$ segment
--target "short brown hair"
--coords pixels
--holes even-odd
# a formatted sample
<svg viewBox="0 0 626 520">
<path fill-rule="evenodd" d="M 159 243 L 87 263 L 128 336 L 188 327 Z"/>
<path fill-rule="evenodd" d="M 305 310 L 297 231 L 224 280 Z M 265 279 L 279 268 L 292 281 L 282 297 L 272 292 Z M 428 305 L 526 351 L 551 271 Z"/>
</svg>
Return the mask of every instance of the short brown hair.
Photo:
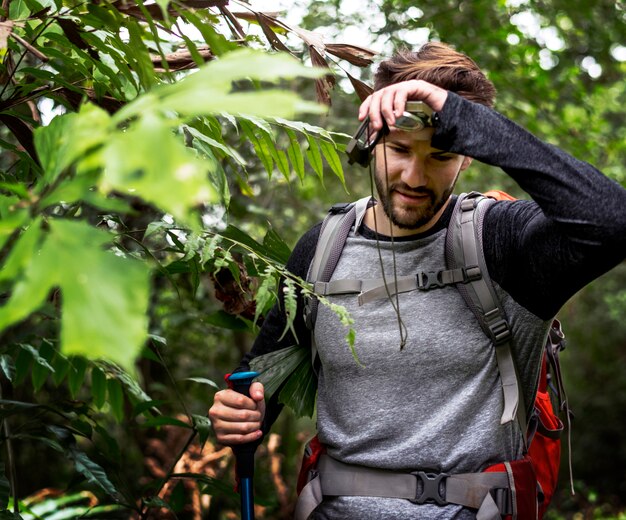
<svg viewBox="0 0 626 520">
<path fill-rule="evenodd" d="M 416 51 L 402 50 L 389 59 L 381 62 L 374 77 L 374 90 L 379 90 L 387 86 L 403 81 L 415 79 L 423 80 L 460 95 L 470 100 L 487 106 L 492 107 L 494 102 L 496 91 L 495 87 L 471 58 L 442 43 L 436 42 L 429 42 Z"/>
</svg>

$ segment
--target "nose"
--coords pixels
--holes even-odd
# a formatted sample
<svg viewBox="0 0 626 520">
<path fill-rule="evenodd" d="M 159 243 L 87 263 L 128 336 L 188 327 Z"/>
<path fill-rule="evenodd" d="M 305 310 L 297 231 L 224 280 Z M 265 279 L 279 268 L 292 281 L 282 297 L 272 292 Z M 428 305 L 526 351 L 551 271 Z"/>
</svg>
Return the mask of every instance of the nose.
<svg viewBox="0 0 626 520">
<path fill-rule="evenodd" d="M 427 182 L 424 161 L 419 156 L 412 154 L 405 164 L 402 172 L 401 179 L 404 183 L 413 188 L 417 188 L 425 186 Z"/>
</svg>

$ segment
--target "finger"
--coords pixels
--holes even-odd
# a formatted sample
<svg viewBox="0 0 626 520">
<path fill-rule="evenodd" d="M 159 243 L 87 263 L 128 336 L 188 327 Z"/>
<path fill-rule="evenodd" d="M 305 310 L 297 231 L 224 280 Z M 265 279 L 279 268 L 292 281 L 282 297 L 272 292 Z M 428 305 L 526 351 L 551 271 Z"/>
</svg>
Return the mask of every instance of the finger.
<svg viewBox="0 0 626 520">
<path fill-rule="evenodd" d="M 250 396 L 255 402 L 259 402 L 264 400 L 264 387 L 262 383 L 258 382 L 254 382 L 250 387 Z"/>
<path fill-rule="evenodd" d="M 226 435 L 248 435 L 261 430 L 261 422 L 234 422 L 216 421 L 212 426 L 217 436 L 222 437 Z"/>
<path fill-rule="evenodd" d="M 248 423 L 253 422 L 260 423 L 263 419 L 264 412 L 257 409 L 253 410 L 234 408 L 218 403 L 209 410 L 209 417 L 214 425 L 227 422 L 231 423 L 234 422 Z"/>
<path fill-rule="evenodd" d="M 220 444 L 228 446 L 232 446 L 254 442 L 258 440 L 262 437 L 262 433 L 260 429 L 252 433 L 244 435 L 236 434 L 230 434 L 219 437 L 217 439 Z"/>
<path fill-rule="evenodd" d="M 383 127 L 382 120 L 381 111 L 380 113 L 381 105 L 380 107 L 381 99 L 381 92 L 379 91 L 371 96 L 368 114 L 370 119 L 370 129 L 374 132 L 378 131 Z"/>
<path fill-rule="evenodd" d="M 229 407 L 243 409 L 255 410 L 257 407 L 256 402 L 251 398 L 228 388 L 227 390 L 223 390 L 215 394 L 214 402 L 222 404 Z"/>
<path fill-rule="evenodd" d="M 381 91 L 381 95 L 380 112 L 382 116 L 386 122 L 389 126 L 393 126 L 395 122 L 396 118 L 395 110 L 397 93 L 396 94 L 397 88 L 387 88 L 382 90 Z"/>
<path fill-rule="evenodd" d="M 367 116 L 369 111 L 369 107 L 371 103 L 371 98 L 372 96 L 370 95 L 362 102 L 359 108 L 358 115 L 358 120 L 361 121 Z"/>
</svg>

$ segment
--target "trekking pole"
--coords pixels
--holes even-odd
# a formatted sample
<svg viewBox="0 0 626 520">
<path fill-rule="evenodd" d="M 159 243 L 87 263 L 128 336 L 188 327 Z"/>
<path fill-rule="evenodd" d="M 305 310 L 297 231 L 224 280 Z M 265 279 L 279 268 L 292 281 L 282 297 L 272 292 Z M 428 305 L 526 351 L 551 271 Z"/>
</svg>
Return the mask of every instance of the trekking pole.
<svg viewBox="0 0 626 520">
<path fill-rule="evenodd" d="M 254 457 L 256 446 L 253 442 L 232 447 L 235 454 L 237 474 L 239 478 L 239 488 L 241 504 L 241 520 L 254 520 L 254 496 L 253 489 Z M 260 374 L 256 372 L 240 372 L 229 375 L 228 381 L 232 386 L 233 390 L 246 396 L 250 397 L 249 391 L 252 380 Z"/>
</svg>

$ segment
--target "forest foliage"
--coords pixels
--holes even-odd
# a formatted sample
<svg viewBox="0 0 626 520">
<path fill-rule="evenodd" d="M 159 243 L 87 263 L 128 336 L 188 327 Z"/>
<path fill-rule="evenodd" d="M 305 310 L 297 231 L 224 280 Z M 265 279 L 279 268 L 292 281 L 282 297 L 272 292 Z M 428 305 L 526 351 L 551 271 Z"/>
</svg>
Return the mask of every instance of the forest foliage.
<svg viewBox="0 0 626 520">
<path fill-rule="evenodd" d="M 626 186 L 626 8 L 622 1 L 424 1 L 386 0 L 349 13 L 349 1 L 310 1 L 297 25 L 284 13 L 260 12 L 246 3 L 225 0 L 129 1 L 4 0 L 0 9 L 0 347 L 1 419 L 0 518 L 169 518 L 222 518 L 237 505 L 232 488 L 232 455 L 214 442 L 206 412 L 222 375 L 237 363 L 275 299 L 278 279 L 285 275 L 291 295 L 302 282 L 290 277 L 283 268 L 295 239 L 322 216 L 330 201 L 353 199 L 371 190 L 362 172 L 346 170 L 343 149 L 354 127 L 357 101 L 366 95 L 377 55 L 438 38 L 471 55 L 498 87 L 498 110 Z M 626 410 L 626 381 L 619 369 L 626 357 L 626 271 L 623 264 L 578 295 L 562 313 L 571 348 L 564 353 L 572 407 L 577 411 L 573 455 L 579 495 L 559 499 L 561 510 L 608 517 L 623 508 L 625 450 L 619 421 Z M 286 413 L 258 455 L 265 461 L 258 480 L 259 514 L 268 518 L 287 518 L 294 499 L 294 476 L 309 423 Z M 461 189 L 502 189 L 523 196 L 507 177 L 486 165 L 474 165 L 461 182 Z M 286 312 L 294 312 L 292 298 L 286 297 Z"/>
</svg>

